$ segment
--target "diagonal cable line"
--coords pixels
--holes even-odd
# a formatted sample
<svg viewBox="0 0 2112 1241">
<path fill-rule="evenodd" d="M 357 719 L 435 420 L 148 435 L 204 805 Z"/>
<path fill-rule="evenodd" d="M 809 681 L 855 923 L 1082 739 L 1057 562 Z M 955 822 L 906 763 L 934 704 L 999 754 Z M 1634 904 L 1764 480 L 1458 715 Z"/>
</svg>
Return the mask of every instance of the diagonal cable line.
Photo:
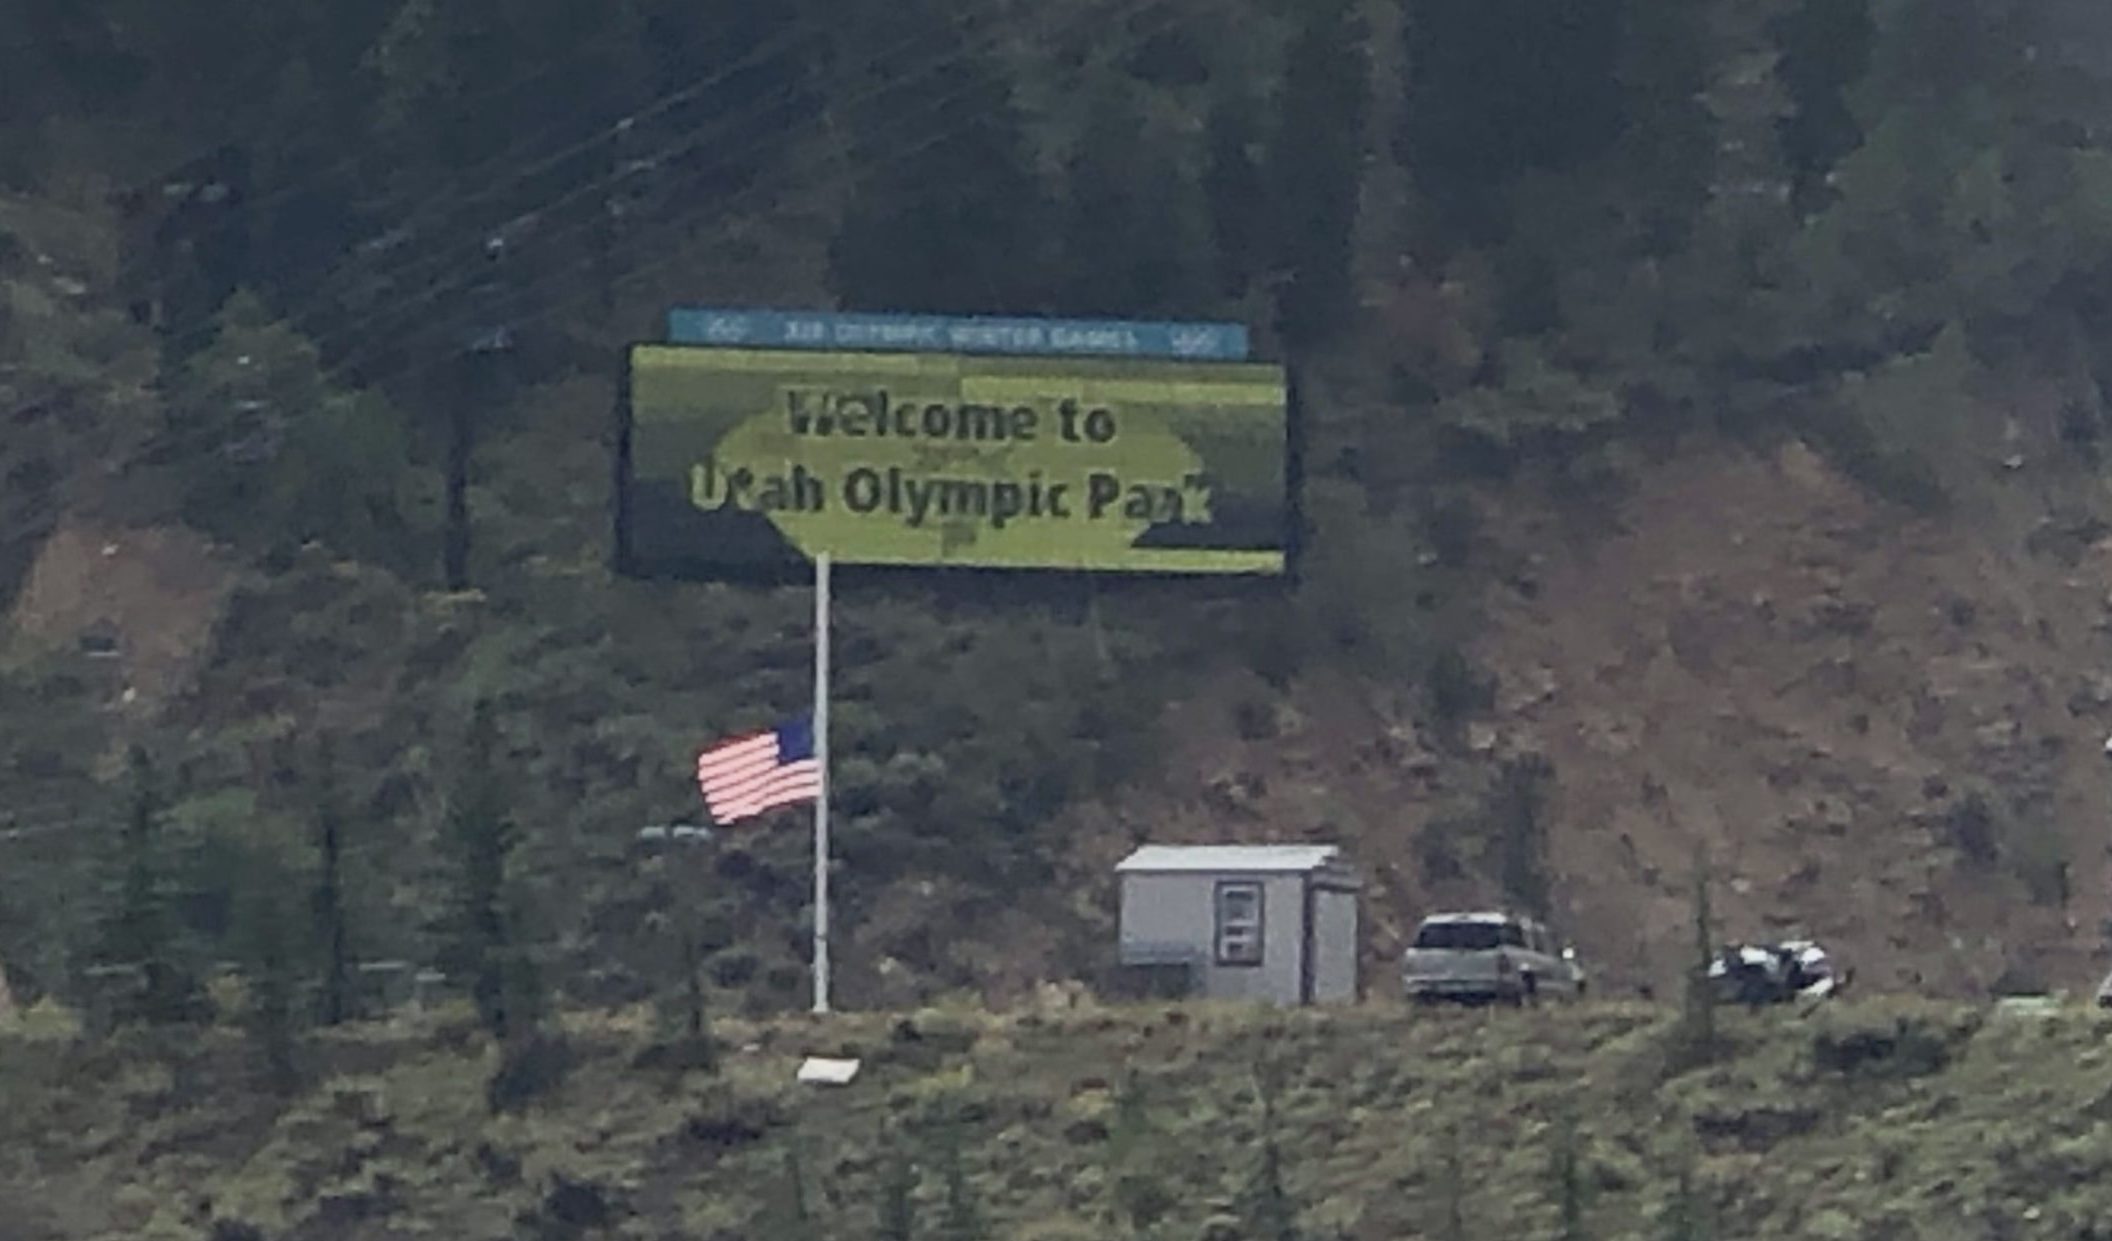
<svg viewBox="0 0 2112 1241">
<path fill-rule="evenodd" d="M 543 322 L 571 308 L 551 301 L 532 308 L 538 292 L 567 278 L 610 263 L 619 255 L 628 260 L 611 279 L 614 286 L 625 287 L 658 270 L 648 261 L 636 261 L 637 251 L 689 223 L 685 217 L 665 218 L 631 232 L 617 249 L 539 274 L 496 304 L 442 318 L 441 326 L 457 329 L 492 311 L 520 310 L 513 322 L 520 325 Z M 815 166 L 820 160 L 778 167 L 739 193 L 713 205 L 714 215 L 732 214 L 737 207 L 787 190 L 798 174 Z M 984 122 L 978 115 L 951 127 L 925 131 L 920 140 L 867 159 L 880 164 L 910 158 Z M 150 450 L 185 447 L 225 437 L 218 428 L 176 428 L 147 437 Z M 386 369 L 368 377 L 368 386 L 423 373 L 453 360 L 451 354 Z M 981 86 L 975 85 L 929 100 L 911 116 L 897 116 L 881 130 L 896 128 L 929 112 L 942 112 Z M 341 382 L 375 353 L 370 347 L 317 370 L 324 382 Z M 1150 14 L 1169 0 L 1132 0 L 1111 6 L 1113 18 L 1133 20 Z M 1167 7 L 1148 25 L 1132 29 L 1125 44 L 1139 44 L 1172 25 L 1176 14 Z M 430 287 L 417 301 L 420 306 L 475 285 L 474 280 Z M 728 227 L 703 243 L 707 248 L 733 240 L 735 229 Z M 852 173 L 860 171 L 845 151 L 829 161 Z M 392 323 L 401 311 L 388 311 L 353 325 L 353 331 L 378 319 Z M 581 224 L 552 235 L 557 238 L 577 232 L 589 225 Z M 860 99 L 883 92 L 882 88 L 861 94 Z M 698 144 L 688 143 L 670 149 L 684 149 Z M 370 331 L 360 339 L 371 339 L 376 333 Z M 701 180 L 716 168 L 697 175 Z"/>
<path fill-rule="evenodd" d="M 662 168 L 693 152 L 705 151 L 724 136 L 745 135 L 746 140 L 721 153 L 709 171 L 729 171 L 753 156 L 784 145 L 788 136 L 798 131 L 805 91 L 797 87 L 777 94 L 750 113 L 736 113 L 643 155 L 639 162 Z M 498 234 L 588 199 L 628 178 L 628 169 L 588 178 L 545 202 L 474 230 L 475 239 Z M 830 102 L 830 107 L 843 108 L 862 104 L 908 84 L 938 81 L 965 57 L 996 45 L 994 38 L 930 59 L 880 85 Z M 422 257 L 362 274 L 366 278 L 416 283 L 463 261 L 467 242 L 433 246 Z M 477 283 L 472 280 L 453 284 L 446 281 L 425 281 L 425 291 L 385 313 L 400 315 L 427 304 L 446 293 Z M 884 59 L 928 43 L 927 36 L 913 35 L 877 53 Z M 584 222 L 539 236 L 539 245 L 601 225 L 598 215 L 592 223 Z M 757 119 L 792 108 L 781 130 L 757 132 Z M 303 316 L 312 315 L 324 298 L 318 296 L 287 317 L 304 327 Z M 341 335 L 319 337 L 330 353 L 344 341 Z M 593 148 L 590 142 L 577 148 L 572 154 Z"/>
<path fill-rule="evenodd" d="M 470 279 L 435 284 L 393 309 L 397 316 L 427 306 L 449 294 L 472 288 L 481 281 Z M 441 320 L 444 325 L 458 330 L 473 326 L 486 310 L 519 307 L 523 294 L 549 282 L 541 277 L 493 307 L 476 308 Z M 982 91 L 983 83 L 971 81 L 957 90 L 927 100 L 915 112 L 915 119 L 926 119 L 926 114 L 945 115 L 952 106 Z M 735 203 L 757 199 L 785 188 L 767 178 L 713 206 L 714 214 L 726 214 Z M 987 118 L 978 115 L 936 134 L 931 140 L 890 158 L 899 160 L 987 122 Z M 1127 0 L 1112 7 L 1131 20 L 1164 4 L 1169 0 Z M 359 364 L 373 356 L 373 348 L 355 349 L 327 369 L 334 374 L 356 370 Z M 586 221 L 541 236 L 541 242 L 546 245 L 594 226 L 596 221 Z M 1176 16 L 1170 8 L 1160 11 L 1158 21 L 1141 37 L 1146 38 L 1173 24 Z M 640 230 L 626 237 L 620 250 L 635 250 L 652 235 L 649 230 Z M 853 98 L 854 103 L 901 88 L 900 81 L 878 86 Z M 592 257 L 550 275 L 574 272 L 608 261 L 607 255 Z M 323 338 L 326 353 L 345 342 L 344 334 Z M 765 139 L 738 150 L 727 159 L 740 159 L 755 147 L 772 141 Z M 899 127 L 905 118 L 899 114 L 882 127 Z M 372 331 L 357 339 L 363 344 L 383 334 Z M 1079 18 L 1081 26 L 1093 20 L 1094 14 Z M 779 169 L 778 182 L 786 181 L 785 170 Z M 684 144 L 680 149 L 688 149 L 695 144 Z M 518 218 L 536 214 L 533 210 Z M 1130 42 L 1142 41 L 1134 35 Z"/>
<path fill-rule="evenodd" d="M 402 233 L 436 214 L 435 203 L 451 209 L 504 198 L 506 191 L 605 146 L 617 144 L 642 121 L 650 121 L 727 84 L 741 74 L 770 67 L 775 61 L 793 59 L 818 30 L 795 24 L 729 65 L 723 65 L 600 127 L 593 135 L 530 161 L 502 168 L 505 158 L 529 144 L 522 144 L 458 171 L 458 181 L 483 183 L 483 188 L 450 200 L 426 195 L 421 206 L 382 234 Z M 354 270 L 364 247 L 356 246 L 317 279 L 315 289 L 283 317 L 306 333 L 315 317 L 327 310 L 341 290 L 332 286 L 335 276 L 370 281 L 406 278 L 405 273 L 441 269 L 460 261 L 469 243 L 507 230 L 556 207 L 550 204 L 538 210 L 475 223 L 462 231 L 464 237 L 424 247 L 421 252 L 365 270 Z M 799 102 L 798 92 L 790 92 L 751 110 L 755 115 L 731 114 L 645 157 L 653 165 L 701 147 L 723 135 L 752 131 L 756 121 L 774 109 Z M 181 347 L 209 337 L 214 328 L 209 319 L 176 330 L 168 339 Z M 583 181 L 565 203 L 627 179 L 628 169 Z M 918 49 L 927 39 L 912 35 L 882 52 L 888 56 Z M 253 210 L 272 201 L 268 195 L 247 205 Z M 942 58 L 927 64 L 926 68 L 949 63 Z"/>
</svg>

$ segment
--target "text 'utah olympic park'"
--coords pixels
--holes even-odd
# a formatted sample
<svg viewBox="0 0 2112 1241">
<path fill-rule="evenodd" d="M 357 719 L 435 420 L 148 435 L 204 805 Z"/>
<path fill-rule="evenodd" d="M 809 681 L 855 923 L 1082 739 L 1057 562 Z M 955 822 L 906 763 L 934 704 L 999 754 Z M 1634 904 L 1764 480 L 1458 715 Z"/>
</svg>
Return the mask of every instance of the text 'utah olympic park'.
<svg viewBox="0 0 2112 1241">
<path fill-rule="evenodd" d="M 915 475 L 898 465 L 851 465 L 842 472 L 837 502 L 858 515 L 886 513 L 916 528 L 933 521 L 987 522 L 994 531 L 1017 519 L 1102 519 L 1116 512 L 1133 519 L 1186 524 L 1209 523 L 1207 478 L 1201 471 L 1186 471 L 1174 486 L 1164 482 L 1124 485 L 1119 474 L 1109 469 L 1087 469 L 1082 510 L 1074 509 L 1070 483 L 1049 479 L 1037 467 L 1014 479 Z M 787 388 L 784 430 L 793 437 L 917 441 L 930 446 L 1028 446 L 1042 441 L 1044 428 L 1060 443 L 1094 448 L 1113 444 L 1120 431 L 1115 411 L 1105 406 L 1082 406 L 1070 396 L 1057 400 L 1049 418 L 1034 406 L 899 401 L 884 388 L 863 392 Z M 691 501 L 706 511 L 728 503 L 755 512 L 819 512 L 832 502 L 819 476 L 795 459 L 783 471 L 761 474 L 743 464 L 724 472 L 713 459 L 691 465 Z"/>
<path fill-rule="evenodd" d="M 1275 363 L 1175 356 L 1174 325 L 1118 325 L 1122 331 L 1086 323 L 1079 332 L 1102 331 L 1111 348 L 1134 347 L 1158 327 L 1157 356 L 1088 356 L 924 350 L 905 344 L 858 349 L 681 343 L 633 347 L 623 437 L 622 545 L 636 570 L 693 574 L 802 560 L 824 551 L 841 563 L 1270 575 L 1285 571 L 1289 506 L 1286 374 Z M 1028 322 L 1048 349 L 1064 350 L 1081 338 Z M 806 334 L 829 339 L 871 326 L 806 316 L 828 330 Z M 915 325 L 954 340 L 947 323 Z"/>
</svg>

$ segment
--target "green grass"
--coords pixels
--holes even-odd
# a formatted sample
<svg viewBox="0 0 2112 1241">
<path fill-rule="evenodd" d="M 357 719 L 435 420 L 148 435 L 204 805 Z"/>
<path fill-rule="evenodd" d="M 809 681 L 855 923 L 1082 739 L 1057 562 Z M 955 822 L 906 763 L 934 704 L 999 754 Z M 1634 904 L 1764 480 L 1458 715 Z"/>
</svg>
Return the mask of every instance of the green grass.
<svg viewBox="0 0 2112 1241">
<path fill-rule="evenodd" d="M 596 1017 L 568 1021 L 575 1067 L 553 1090 L 519 1113 L 491 1117 L 482 1088 L 497 1056 L 462 1025 L 462 1014 L 351 1029 L 311 1041 L 307 1090 L 283 1103 L 257 1094 L 245 1045 L 226 1032 L 91 1044 L 12 1032 L 0 1046 L 0 1168 L 40 1204 L 25 1235 L 95 1238 L 210 1236 L 213 1220 L 247 1222 L 268 1237 L 872 1237 L 890 1151 L 907 1150 L 917 1165 L 920 1235 L 938 1236 L 948 1134 L 956 1134 L 973 1206 L 994 1237 L 1241 1237 L 1262 1156 L 1257 1071 L 1273 1065 L 1285 1183 L 1307 1237 L 1438 1237 L 1455 1196 L 1470 1239 L 1556 1236 L 1555 1134 L 1574 1116 L 1588 1236 L 1654 1236 L 1685 1166 L 1727 1238 L 2077 1236 L 2112 1212 L 2112 1023 L 2080 1007 L 2043 1019 L 1991 1020 L 1975 1009 L 1873 1002 L 1814 1015 L 1724 1013 L 1721 1055 L 1700 1070 L 1668 1073 L 1669 1013 L 1631 1005 L 1521 1013 L 1411 1013 L 1390 1004 L 1323 1013 L 1196 1005 L 985 1012 L 964 1008 L 717 1024 L 726 1055 L 713 1076 L 635 1067 L 652 1023 Z M 799 1087 L 792 1073 L 808 1052 L 859 1055 L 865 1070 L 847 1089 Z M 1444 1152 L 1456 1140 L 1461 1173 L 1448 1175 Z"/>
</svg>

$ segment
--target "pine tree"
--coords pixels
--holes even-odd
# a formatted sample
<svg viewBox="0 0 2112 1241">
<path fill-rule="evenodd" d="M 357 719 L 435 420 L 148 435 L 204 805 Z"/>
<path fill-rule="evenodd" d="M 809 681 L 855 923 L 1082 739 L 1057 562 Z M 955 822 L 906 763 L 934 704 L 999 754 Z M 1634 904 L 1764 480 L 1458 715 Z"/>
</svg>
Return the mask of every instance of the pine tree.
<svg viewBox="0 0 2112 1241">
<path fill-rule="evenodd" d="M 934 1235 L 937 1241 L 985 1241 L 989 1233 L 966 1173 L 962 1136 L 957 1122 L 949 1122 L 941 1132 L 937 1155 L 943 1195 Z"/>
<path fill-rule="evenodd" d="M 167 863 L 160 834 L 165 805 L 152 762 L 144 747 L 133 747 L 130 758 L 133 801 L 122 838 L 122 869 L 114 912 L 103 934 L 105 962 L 139 970 L 139 988 L 119 1011 L 124 1019 L 160 1024 L 198 1019 L 203 1009 L 203 992 L 198 977 L 181 958 L 176 940 L 179 929 L 165 890 Z"/>
<path fill-rule="evenodd" d="M 891 45 L 918 31 L 918 57 L 948 64 L 943 75 L 898 74 L 894 65 L 867 62 L 843 74 L 847 80 L 870 80 L 878 92 L 848 119 L 850 159 L 858 174 L 829 255 L 831 286 L 846 308 L 865 310 L 1015 313 L 1036 310 L 1045 299 L 1048 205 L 1010 82 L 990 56 L 966 45 L 968 31 L 957 16 L 933 0 L 890 0 L 884 5 L 847 6 L 837 26 L 847 59 L 858 63 L 873 46 Z"/>
<path fill-rule="evenodd" d="M 875 1236 L 878 1241 L 914 1241 L 917 1233 L 916 1202 L 917 1172 L 906 1143 L 900 1134 L 891 1132 L 882 1168 Z"/>
<path fill-rule="evenodd" d="M 812 1214 L 808 1199 L 802 1162 L 798 1148 L 787 1148 L 785 1156 L 786 1172 L 786 1191 L 788 1199 L 788 1212 L 794 1224 L 804 1226 L 811 1224 Z"/>
<path fill-rule="evenodd" d="M 758 1225 L 753 1235 L 759 1239 L 783 1237 L 790 1241 L 815 1235 L 815 1218 L 806 1186 L 804 1162 L 798 1142 L 784 1147 L 781 1159 L 781 1178 L 758 1213 Z"/>
<path fill-rule="evenodd" d="M 331 749 L 326 739 L 317 747 L 314 823 L 318 868 L 312 899 L 312 908 L 321 959 L 317 1018 L 323 1026 L 336 1026 L 352 1017 L 349 932 L 345 904 L 343 869 L 343 816 Z"/>
<path fill-rule="evenodd" d="M 1716 996 L 1707 973 L 1713 956 L 1710 864 L 1705 843 L 1697 841 L 1694 854 L 1692 901 L 1693 956 L 1686 973 L 1683 1012 L 1675 1064 L 1705 1063 L 1716 1054 Z"/>
<path fill-rule="evenodd" d="M 408 524 L 399 491 L 410 449 L 402 423 L 379 397 L 338 387 L 326 376 L 316 344 L 289 327 L 253 290 L 236 293 L 212 322 L 211 343 L 191 355 L 171 386 L 167 414 L 174 444 L 163 457 L 187 520 L 235 546 L 262 553 L 290 554 L 308 541 L 319 541 L 338 553 L 405 569 Z"/>
<path fill-rule="evenodd" d="M 1503 242 L 1511 232 L 1513 190 L 1532 171 L 1569 171 L 1606 151 L 1627 123 L 1617 67 L 1622 19 L 1642 6 L 1609 4 L 1601 0 L 1479 0 L 1472 4 L 1416 4 L 1408 6 L 1402 32 L 1406 48 L 1400 154 L 1443 227 L 1443 241 L 1485 245 Z"/>
<path fill-rule="evenodd" d="M 1696 216 L 1705 201 L 1716 157 L 1717 126 L 1699 97 L 1707 83 L 1708 13 L 1699 5 L 1630 5 L 1626 11 L 1619 73 L 1627 120 L 1618 155 L 1620 204 L 1645 252 L 1661 256 L 1677 253 L 1691 238 Z"/>
<path fill-rule="evenodd" d="M 443 471 L 442 580 L 449 591 L 460 592 L 470 588 L 469 565 L 473 530 L 468 503 L 468 493 L 478 429 L 478 406 L 485 395 L 483 380 L 488 372 L 486 355 L 469 353 L 453 360 L 444 373 L 448 382 L 445 387 L 447 442 Z"/>
<path fill-rule="evenodd" d="M 1575 1114 L 1566 1110 L 1556 1128 L 1553 1155 L 1553 1170 L 1558 1204 L 1560 1241 L 1585 1241 L 1587 1234 L 1585 1226 L 1585 1191 L 1581 1163 L 1581 1141 Z"/>
<path fill-rule="evenodd" d="M 1465 1210 L 1466 1185 L 1465 1168 L 1458 1131 L 1455 1127 L 1448 1127 L 1444 1133 L 1442 1159 L 1440 1165 L 1442 1213 L 1437 1234 L 1442 1241 L 1467 1241 Z"/>
<path fill-rule="evenodd" d="M 1790 0 L 1755 0 L 1751 3 L 1716 8 L 1714 15 L 1715 73 L 1702 97 L 1717 123 L 1718 143 L 1707 212 L 1713 243 L 1731 266 L 1718 274 L 1734 288 L 1747 289 L 1762 281 L 1761 258 L 1768 247 L 1786 237 L 1796 224 L 1790 203 L 1794 180 L 1780 143 L 1786 121 L 1794 115 L 1791 100 L 1777 71 L 1779 55 L 1768 28 L 1790 8 Z"/>
<path fill-rule="evenodd" d="M 1275 1100 L 1278 1084 L 1278 1070 L 1274 1064 L 1266 1061 L 1256 1067 L 1255 1080 L 1260 1112 L 1259 1138 L 1260 1142 L 1259 1163 L 1249 1192 L 1246 1212 L 1255 1241 L 1297 1241 L 1300 1235 L 1296 1221 L 1297 1209 L 1283 1182 L 1281 1153 L 1275 1108 Z"/>
<path fill-rule="evenodd" d="M 1304 22 L 1290 49 L 1268 163 L 1268 180 L 1276 195 L 1275 232 L 1284 281 L 1277 313 L 1282 334 L 1295 346 L 1311 344 L 1344 324 L 1353 310 L 1352 251 L 1362 175 L 1369 67 L 1361 21 L 1352 0 L 1314 0 L 1303 7 Z"/>
<path fill-rule="evenodd" d="M 1659 1235 L 1663 1241 L 1713 1241 L 1715 1234 L 1713 1214 L 1703 1194 L 1697 1186 L 1693 1154 L 1690 1148 L 1683 1156 L 1672 1197 L 1661 1210 L 1659 1217 Z"/>
<path fill-rule="evenodd" d="M 1539 755 L 1507 761 L 1499 777 L 1490 808 L 1496 831 L 1499 878 L 1505 896 L 1523 910 L 1539 918 L 1549 915 L 1550 889 L 1547 854 L 1546 787 L 1551 778 L 1551 764 Z"/>
<path fill-rule="evenodd" d="M 1178 152 L 1155 132 L 1138 97 L 1138 87 L 1124 78 L 1103 83 L 1089 104 L 1086 123 L 1067 166 L 1063 243 L 1065 287 L 1062 311 L 1075 314 L 1140 317 L 1179 312 L 1197 293 L 1193 256 L 1201 251 L 1202 211 L 1179 167 Z"/>
<path fill-rule="evenodd" d="M 1270 196 L 1257 157 L 1259 130 L 1250 100 L 1236 89 L 1225 88 L 1213 102 L 1206 122 L 1207 164 L 1202 181 L 1210 215 L 1217 291 L 1225 298 L 1243 297 L 1266 262 Z"/>
<path fill-rule="evenodd" d="M 454 864 L 450 954 L 453 967 L 466 977 L 480 1018 L 491 1036 L 503 1042 L 530 1032 L 539 1013 L 539 984 L 521 939 L 517 909 L 508 875 L 508 862 L 519 838 L 494 761 L 498 734 L 491 704 L 481 701 L 475 706 L 454 789 L 447 806 L 444 838 Z"/>
<path fill-rule="evenodd" d="M 297 968 L 295 945 L 299 943 L 291 894 L 295 879 L 286 866 L 262 848 L 250 846 L 234 894 L 234 927 L 247 986 L 245 1023 L 265 1068 L 267 1084 L 277 1093 L 289 1093 L 298 1082 L 297 1065 L 298 1022 L 294 1004 Z"/>
<path fill-rule="evenodd" d="M 705 143 L 693 150 L 682 150 L 684 142 L 767 99 L 769 129 L 790 132 L 811 122 L 823 107 L 829 86 L 820 35 L 802 36 L 799 55 L 766 54 L 770 48 L 814 25 L 811 14 L 798 4 L 756 4 L 748 0 L 636 0 L 646 99 L 661 100 L 648 109 L 646 133 L 639 135 L 641 145 L 674 149 L 665 173 L 687 198 L 705 203 L 741 191 L 774 162 L 770 145 L 731 141 Z M 589 3 L 590 21 L 603 26 L 610 20 L 609 6 Z"/>
<path fill-rule="evenodd" d="M 700 1047 L 706 1039 L 707 1029 L 702 971 L 702 954 L 699 934 L 694 925 L 697 916 L 693 911 L 681 929 L 684 944 L 682 949 L 685 978 L 685 1034 L 692 1048 Z"/>
<path fill-rule="evenodd" d="M 1158 1135 L 1149 1115 L 1146 1100 L 1134 1073 L 1126 1074 L 1115 1097 L 1115 1109 L 1106 1145 L 1107 1181 L 1110 1187 L 1116 1215 L 1132 1236 L 1144 1236 L 1172 1205 L 1166 1186 L 1154 1165 Z"/>
<path fill-rule="evenodd" d="M 1837 161 L 1861 143 L 1862 129 L 1848 104 L 1848 92 L 1870 69 L 1875 33 L 1868 0 L 1801 0 L 1795 8 L 1781 13 L 1770 22 L 1769 34 L 1782 53 L 1777 72 L 1793 108 L 1778 124 L 1778 139 L 1787 163 L 1796 175 L 1796 201 L 1808 210 L 1820 204 L 1825 176 Z"/>
</svg>

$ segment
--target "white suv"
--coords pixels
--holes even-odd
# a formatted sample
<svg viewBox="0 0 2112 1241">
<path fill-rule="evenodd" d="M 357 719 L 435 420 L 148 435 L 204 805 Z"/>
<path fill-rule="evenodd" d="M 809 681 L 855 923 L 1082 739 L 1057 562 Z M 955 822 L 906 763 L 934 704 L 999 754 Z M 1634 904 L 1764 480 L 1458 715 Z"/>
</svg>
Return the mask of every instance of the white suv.
<svg viewBox="0 0 2112 1241">
<path fill-rule="evenodd" d="M 1586 988 L 1585 976 L 1574 951 L 1536 919 L 1503 912 L 1452 912 L 1433 915 L 1423 920 L 1403 960 L 1403 981 L 1408 998 L 1428 1004 L 1445 999 L 1520 1005 L 1546 998 L 1580 999 Z"/>
</svg>

